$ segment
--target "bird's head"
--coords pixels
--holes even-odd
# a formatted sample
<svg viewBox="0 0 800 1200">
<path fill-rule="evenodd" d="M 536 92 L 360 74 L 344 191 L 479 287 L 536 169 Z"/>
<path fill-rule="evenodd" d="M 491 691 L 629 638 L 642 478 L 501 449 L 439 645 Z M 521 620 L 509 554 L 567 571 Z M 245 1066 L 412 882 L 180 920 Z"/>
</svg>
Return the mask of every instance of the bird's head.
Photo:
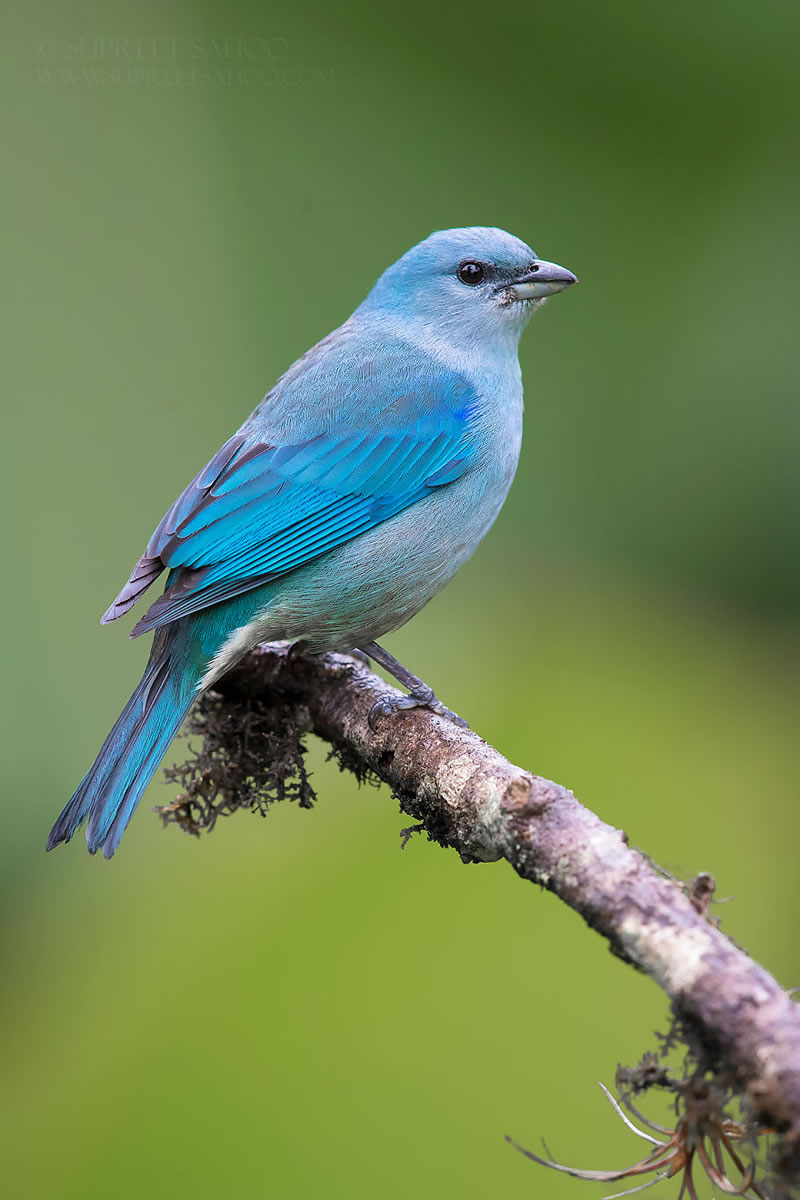
<svg viewBox="0 0 800 1200">
<path fill-rule="evenodd" d="M 576 282 L 576 275 L 559 265 L 539 259 L 527 244 L 502 230 L 486 226 L 437 231 L 411 249 L 384 272 L 358 312 L 425 327 L 432 335 L 444 335 L 450 343 L 470 345 L 477 338 L 515 347 L 528 318 L 550 296 Z"/>
</svg>

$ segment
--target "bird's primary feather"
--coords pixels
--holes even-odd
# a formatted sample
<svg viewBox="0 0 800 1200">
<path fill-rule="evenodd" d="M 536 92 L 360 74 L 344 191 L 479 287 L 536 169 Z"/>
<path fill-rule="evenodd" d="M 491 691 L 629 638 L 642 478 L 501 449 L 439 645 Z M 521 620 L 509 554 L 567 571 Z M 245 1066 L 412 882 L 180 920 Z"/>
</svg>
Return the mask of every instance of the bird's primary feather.
<svg viewBox="0 0 800 1200">
<path fill-rule="evenodd" d="M 290 371 L 253 415 L 184 490 L 161 521 L 125 587 L 104 616 L 104 623 L 124 615 L 164 568 L 172 568 L 166 590 L 133 629 L 136 636 L 274 580 L 395 515 L 433 489 L 454 481 L 469 465 L 474 449 L 470 434 L 479 399 L 470 384 L 454 371 L 432 374 L 430 360 L 412 346 L 396 340 L 378 366 L 367 355 L 353 355 L 352 341 L 346 332 L 341 339 L 330 339 L 319 355 L 305 358 L 306 369 Z M 303 407 L 308 438 L 281 442 L 286 403 Z M 369 404 L 365 404 L 364 372 L 376 386 Z M 346 424 L 340 416 L 342 403 L 353 413 Z M 321 357 L 327 364 L 324 375 L 318 371 Z"/>
</svg>

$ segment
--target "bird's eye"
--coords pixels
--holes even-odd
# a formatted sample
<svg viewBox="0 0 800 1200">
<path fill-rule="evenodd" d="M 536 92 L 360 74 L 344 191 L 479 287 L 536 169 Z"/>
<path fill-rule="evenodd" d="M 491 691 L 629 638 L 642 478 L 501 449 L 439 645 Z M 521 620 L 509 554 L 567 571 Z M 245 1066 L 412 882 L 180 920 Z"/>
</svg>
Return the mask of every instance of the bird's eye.
<svg viewBox="0 0 800 1200">
<path fill-rule="evenodd" d="M 485 268 L 481 263 L 473 261 L 466 261 L 461 264 L 457 272 L 459 280 L 463 283 L 469 286 L 475 286 L 481 283 L 485 277 Z"/>
</svg>

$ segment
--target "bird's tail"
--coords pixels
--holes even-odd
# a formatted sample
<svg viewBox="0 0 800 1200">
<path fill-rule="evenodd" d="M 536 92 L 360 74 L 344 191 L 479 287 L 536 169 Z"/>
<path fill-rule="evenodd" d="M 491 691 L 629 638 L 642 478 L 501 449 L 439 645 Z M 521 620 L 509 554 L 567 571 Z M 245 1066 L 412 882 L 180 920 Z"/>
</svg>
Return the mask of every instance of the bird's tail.
<svg viewBox="0 0 800 1200">
<path fill-rule="evenodd" d="M 95 761 L 52 828 L 47 845 L 48 851 L 61 842 L 69 841 L 80 825 L 88 818 L 87 841 L 90 854 L 101 848 L 106 859 L 112 856 L 145 789 L 190 708 L 195 695 L 194 679 L 186 677 L 186 672 L 172 667 L 169 637 L 162 634 L 156 641 L 145 673 L 106 739 Z"/>
</svg>

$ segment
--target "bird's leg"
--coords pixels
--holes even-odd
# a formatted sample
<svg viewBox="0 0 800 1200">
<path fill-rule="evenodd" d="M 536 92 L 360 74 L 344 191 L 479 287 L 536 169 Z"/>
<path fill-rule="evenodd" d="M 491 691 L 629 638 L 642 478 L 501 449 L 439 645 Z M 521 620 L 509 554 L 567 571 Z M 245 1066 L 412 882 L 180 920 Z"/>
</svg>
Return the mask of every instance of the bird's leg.
<svg viewBox="0 0 800 1200">
<path fill-rule="evenodd" d="M 399 697 L 386 697 L 379 701 L 372 707 L 368 716 L 369 725 L 374 731 L 381 716 L 390 715 L 393 711 L 411 709 L 417 707 L 427 707 L 439 715 L 446 717 L 461 727 L 468 727 L 465 720 L 444 706 L 436 697 L 433 690 L 375 642 L 371 642 L 360 648 L 362 652 L 371 658 L 408 689 L 410 695 Z"/>
<path fill-rule="evenodd" d="M 364 650 L 357 648 L 352 648 L 344 652 L 350 657 L 359 662 L 366 667 L 370 667 L 370 661 L 368 656 Z"/>
<path fill-rule="evenodd" d="M 287 653 L 287 657 L 291 660 L 297 657 L 308 656 L 315 657 L 315 652 L 310 649 L 311 642 L 301 639 L 292 643 L 289 647 Z M 356 648 L 352 648 L 343 652 L 349 657 L 354 659 L 366 667 L 370 667 L 370 661 L 368 656 L 363 650 Z M 317 651 L 316 654 L 324 653 L 321 651 Z"/>
</svg>

